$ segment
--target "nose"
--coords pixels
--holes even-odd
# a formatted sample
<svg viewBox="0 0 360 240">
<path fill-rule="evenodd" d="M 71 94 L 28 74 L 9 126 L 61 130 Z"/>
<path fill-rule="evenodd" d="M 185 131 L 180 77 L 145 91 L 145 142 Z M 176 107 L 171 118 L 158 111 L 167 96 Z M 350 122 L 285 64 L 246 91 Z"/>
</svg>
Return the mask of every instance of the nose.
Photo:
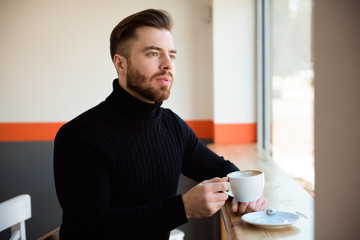
<svg viewBox="0 0 360 240">
<path fill-rule="evenodd" d="M 169 55 L 164 55 L 161 60 L 160 66 L 160 70 L 167 71 L 172 71 L 174 68 L 174 62 L 170 57 Z"/>
</svg>

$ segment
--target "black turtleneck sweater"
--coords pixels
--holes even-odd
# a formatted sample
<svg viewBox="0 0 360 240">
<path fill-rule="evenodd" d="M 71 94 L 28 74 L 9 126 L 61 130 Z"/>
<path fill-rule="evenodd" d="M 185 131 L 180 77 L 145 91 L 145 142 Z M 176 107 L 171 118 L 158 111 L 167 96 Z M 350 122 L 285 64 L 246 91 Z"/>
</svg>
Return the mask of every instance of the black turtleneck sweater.
<svg viewBox="0 0 360 240">
<path fill-rule="evenodd" d="M 54 170 L 57 195 L 63 211 L 63 220 L 60 232 L 60 239 L 167 239 L 171 230 L 187 222 L 181 194 L 177 195 L 178 181 L 181 173 L 197 181 L 224 176 L 228 173 L 237 170 L 233 164 L 212 152 L 200 142 L 194 133 L 185 122 L 169 109 L 161 108 L 161 103 L 147 104 L 133 97 L 120 87 L 117 79 L 113 83 L 113 91 L 105 101 L 77 117 L 63 126 L 59 131 L 55 139 L 54 160 Z"/>
</svg>

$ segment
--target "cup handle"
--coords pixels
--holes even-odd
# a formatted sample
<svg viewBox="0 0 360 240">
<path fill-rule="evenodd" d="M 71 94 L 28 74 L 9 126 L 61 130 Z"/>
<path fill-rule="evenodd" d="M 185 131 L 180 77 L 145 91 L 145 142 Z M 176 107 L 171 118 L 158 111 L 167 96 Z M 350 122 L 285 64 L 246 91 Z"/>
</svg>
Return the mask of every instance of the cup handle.
<svg viewBox="0 0 360 240">
<path fill-rule="evenodd" d="M 231 186 L 229 182 L 225 182 L 228 184 L 229 189 L 226 191 L 223 192 L 227 194 L 230 195 L 228 196 L 234 197 L 233 192 L 232 194 Z"/>
</svg>

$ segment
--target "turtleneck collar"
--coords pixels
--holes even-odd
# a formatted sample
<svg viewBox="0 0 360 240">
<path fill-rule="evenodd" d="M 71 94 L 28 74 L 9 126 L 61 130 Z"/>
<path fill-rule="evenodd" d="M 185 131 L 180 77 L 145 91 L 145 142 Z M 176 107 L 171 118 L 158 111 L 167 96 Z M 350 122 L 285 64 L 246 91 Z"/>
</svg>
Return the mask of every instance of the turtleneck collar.
<svg viewBox="0 0 360 240">
<path fill-rule="evenodd" d="M 113 82 L 113 92 L 106 98 L 106 102 L 109 106 L 117 115 L 122 116 L 127 118 L 136 119 L 142 120 L 149 119 L 155 116 L 157 109 L 159 109 L 163 102 L 157 102 L 153 104 L 146 103 L 136 98 L 130 94 L 120 86 L 117 78 Z"/>
</svg>

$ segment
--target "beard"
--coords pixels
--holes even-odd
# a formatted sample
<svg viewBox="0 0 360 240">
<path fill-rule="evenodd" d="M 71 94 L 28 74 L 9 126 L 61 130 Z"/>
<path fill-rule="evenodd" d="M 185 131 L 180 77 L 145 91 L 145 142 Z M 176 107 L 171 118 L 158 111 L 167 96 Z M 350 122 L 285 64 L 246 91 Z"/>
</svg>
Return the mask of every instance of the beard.
<svg viewBox="0 0 360 240">
<path fill-rule="evenodd" d="M 156 77 L 161 76 L 165 76 L 163 75 L 170 76 L 173 80 L 173 75 L 171 72 L 165 71 L 158 72 L 148 79 L 132 66 L 133 65 L 129 62 L 126 76 L 127 86 L 128 88 L 145 98 L 149 100 L 157 102 L 161 102 L 169 98 L 172 85 L 172 81 L 170 86 L 162 86 L 157 89 L 149 85 L 150 82 L 155 80 Z"/>
</svg>

